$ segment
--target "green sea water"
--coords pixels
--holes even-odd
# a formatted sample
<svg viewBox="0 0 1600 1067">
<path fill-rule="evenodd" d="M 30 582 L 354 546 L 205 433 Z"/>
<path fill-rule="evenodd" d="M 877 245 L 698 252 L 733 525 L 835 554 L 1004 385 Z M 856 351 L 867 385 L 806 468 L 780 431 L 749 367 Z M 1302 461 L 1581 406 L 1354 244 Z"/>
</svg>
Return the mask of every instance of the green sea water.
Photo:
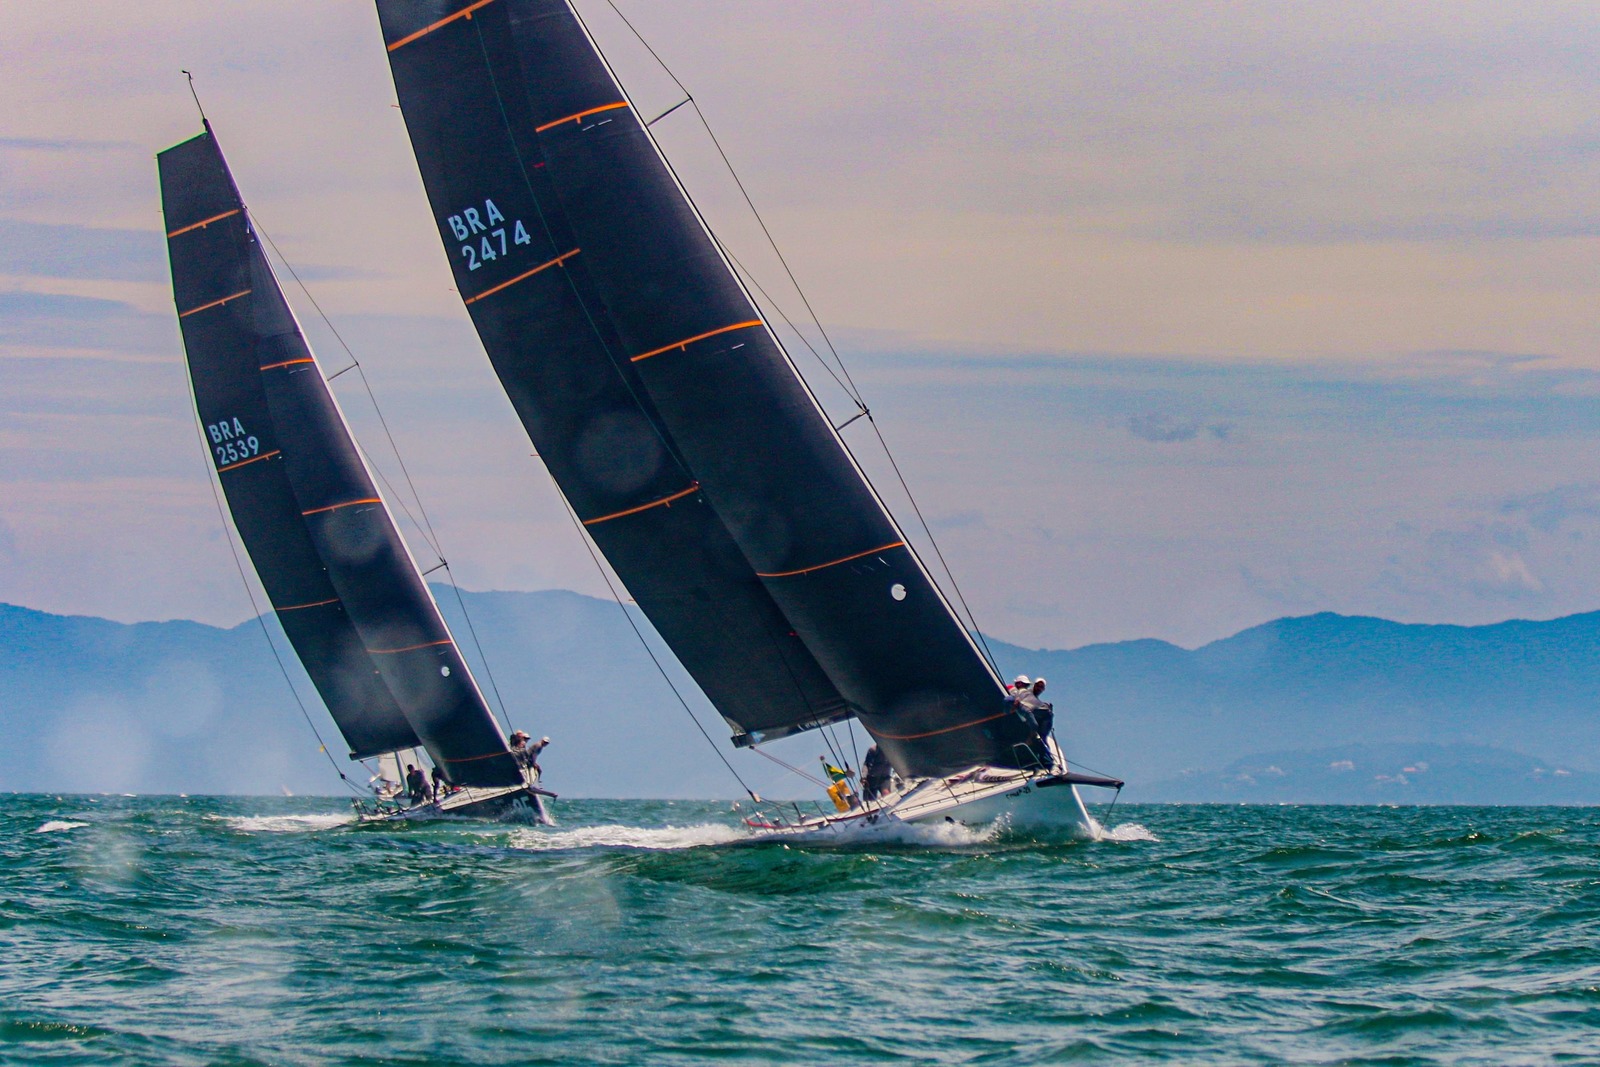
<svg viewBox="0 0 1600 1067">
<path fill-rule="evenodd" d="M 390 827 L 354 826 L 340 801 L 330 799 L 10 796 L 0 814 L 0 1064 L 883 1064 L 887 1063 L 1478 1064 L 1600 1063 L 1600 815 L 1591 809 L 1164 806 L 1117 807 L 1107 839 L 1091 842 L 944 826 L 848 848 L 745 843 L 729 804 L 563 800 L 554 829 L 458 823 Z"/>
</svg>

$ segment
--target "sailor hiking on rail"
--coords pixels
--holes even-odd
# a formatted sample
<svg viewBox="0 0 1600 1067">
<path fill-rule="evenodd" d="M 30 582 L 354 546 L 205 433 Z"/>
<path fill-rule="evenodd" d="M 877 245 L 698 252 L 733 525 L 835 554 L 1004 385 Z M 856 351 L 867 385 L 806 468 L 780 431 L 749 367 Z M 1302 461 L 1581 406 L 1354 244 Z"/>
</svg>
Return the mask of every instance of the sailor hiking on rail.
<svg viewBox="0 0 1600 1067">
<path fill-rule="evenodd" d="M 531 780 L 537 781 L 542 773 L 537 759 L 552 740 L 547 736 L 543 737 L 536 742 L 531 741 L 528 733 L 520 729 L 513 732 L 509 738 L 511 751 L 519 766 L 527 772 Z"/>
<path fill-rule="evenodd" d="M 1017 712 L 1030 726 L 1036 735 L 1038 752 L 1041 764 L 1048 768 L 1054 766 L 1054 756 L 1047 742 L 1053 729 L 1053 704 L 1043 700 L 1041 695 L 1046 687 L 1046 680 L 1042 677 L 1032 680 L 1025 675 L 1018 675 L 1008 689 L 1007 698 Z"/>
</svg>

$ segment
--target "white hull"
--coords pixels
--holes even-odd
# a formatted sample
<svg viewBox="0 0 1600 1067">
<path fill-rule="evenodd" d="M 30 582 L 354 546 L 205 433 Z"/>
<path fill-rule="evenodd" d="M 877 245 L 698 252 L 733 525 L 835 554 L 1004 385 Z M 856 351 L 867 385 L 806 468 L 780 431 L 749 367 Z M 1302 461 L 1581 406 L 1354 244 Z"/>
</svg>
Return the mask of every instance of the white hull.
<svg viewBox="0 0 1600 1067">
<path fill-rule="evenodd" d="M 919 814 L 906 819 L 911 822 L 926 822 L 951 818 L 966 825 L 986 825 L 1003 816 L 1013 828 L 1072 828 L 1090 837 L 1097 825 L 1087 810 L 1076 785 L 1069 783 L 1045 785 L 1038 779 L 1015 784 L 1001 792 L 991 792 L 926 815 Z"/>
<path fill-rule="evenodd" d="M 1085 838 L 1096 838 L 1100 827 L 1086 809 L 1073 776 L 1052 772 L 979 767 L 946 778 L 920 780 L 847 812 L 811 815 L 760 812 L 745 821 L 757 840 L 809 836 L 855 835 L 904 825 L 948 822 L 983 828 L 1004 817 L 1011 828 L 1063 830 Z"/>
<path fill-rule="evenodd" d="M 381 804 L 376 807 L 358 806 L 358 818 L 364 822 L 409 821 L 448 818 L 470 818 L 543 825 L 555 825 L 544 806 L 542 796 L 524 785 L 497 788 L 461 788 L 439 800 L 407 806 Z"/>
</svg>

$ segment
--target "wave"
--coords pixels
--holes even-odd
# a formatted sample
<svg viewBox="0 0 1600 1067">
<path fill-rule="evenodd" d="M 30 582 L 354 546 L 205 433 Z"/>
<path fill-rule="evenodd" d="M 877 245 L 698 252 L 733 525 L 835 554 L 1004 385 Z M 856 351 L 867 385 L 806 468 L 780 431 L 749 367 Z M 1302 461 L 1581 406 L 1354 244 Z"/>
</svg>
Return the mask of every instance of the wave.
<svg viewBox="0 0 1600 1067">
<path fill-rule="evenodd" d="M 89 825 L 84 822 L 60 820 L 48 820 L 36 829 L 34 833 L 50 833 L 61 832 L 83 827 Z"/>
</svg>

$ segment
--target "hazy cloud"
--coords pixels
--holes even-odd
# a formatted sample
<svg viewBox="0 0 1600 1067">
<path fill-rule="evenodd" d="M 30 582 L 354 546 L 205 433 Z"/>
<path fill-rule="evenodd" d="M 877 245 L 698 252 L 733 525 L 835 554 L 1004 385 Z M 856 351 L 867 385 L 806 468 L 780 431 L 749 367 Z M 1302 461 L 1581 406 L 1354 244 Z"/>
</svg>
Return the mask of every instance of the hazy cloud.
<svg viewBox="0 0 1600 1067">
<path fill-rule="evenodd" d="M 1492 551 L 1486 561 L 1496 589 L 1512 588 L 1520 591 L 1543 592 L 1546 587 L 1532 572 L 1520 553 L 1516 552 Z"/>
<path fill-rule="evenodd" d="M 84 348 L 136 353 L 173 351 L 178 343 L 175 317 L 143 312 L 123 301 L 78 295 L 12 291 L 0 293 L 0 343 L 60 349 Z"/>
<path fill-rule="evenodd" d="M 1425 564 L 1439 587 L 1464 586 L 1480 597 L 1509 600 L 1517 600 L 1540 596 L 1546 592 L 1545 583 L 1535 574 L 1526 557 L 1531 546 L 1527 530 L 1500 523 L 1486 523 L 1459 529 L 1437 530 L 1428 536 L 1426 543 L 1431 553 Z"/>
<path fill-rule="evenodd" d="M 1185 418 L 1159 413 L 1145 413 L 1127 417 L 1127 428 L 1134 437 L 1153 443 L 1169 443 L 1193 441 L 1203 434 L 1210 439 L 1221 442 L 1229 441 L 1233 432 L 1233 424 L 1228 422 L 1206 423 L 1199 419 Z"/>
<path fill-rule="evenodd" d="M 975 508 L 934 515 L 929 521 L 931 528 L 938 531 L 985 529 L 989 526 L 985 514 Z"/>
<path fill-rule="evenodd" d="M 1524 516 L 1531 525 L 1545 533 L 1553 533 L 1566 523 L 1579 519 L 1600 519 L 1600 483 L 1580 483 L 1560 486 L 1549 490 L 1508 498 L 1500 503 L 1497 510 L 1504 516 Z"/>
<path fill-rule="evenodd" d="M 1254 595 L 1289 612 L 1313 611 L 1330 603 L 1332 599 L 1325 590 L 1301 575 L 1291 574 L 1266 575 L 1247 565 L 1239 567 L 1240 575 L 1246 588 Z"/>
<path fill-rule="evenodd" d="M 1600 435 L 1600 370 L 1560 365 L 1538 354 L 1487 351 L 1407 353 L 1378 359 L 1280 361 L 1075 353 L 994 356 L 902 351 L 897 354 L 858 352 L 851 357 L 852 373 L 865 374 L 869 402 L 883 402 L 875 390 L 961 392 L 980 404 L 1016 402 L 991 396 L 1005 390 L 1027 397 L 1026 411 L 1045 404 L 1054 418 L 1066 413 L 1105 426 L 1107 421 L 1152 444 L 1191 441 L 1203 436 L 1240 444 L 1245 426 L 1250 436 L 1309 430 L 1364 433 L 1401 439 L 1526 440 Z M 828 381 L 813 373 L 819 391 L 828 396 Z"/>
<path fill-rule="evenodd" d="M 104 279 L 161 282 L 166 281 L 165 244 L 160 231 L 93 227 L 75 224 L 45 224 L 0 217 L 0 273 L 27 276 L 86 279 Z"/>
<path fill-rule="evenodd" d="M 1200 422 L 1192 419 L 1181 419 L 1168 415 L 1150 413 L 1141 415 L 1130 416 L 1127 422 L 1129 431 L 1137 438 L 1156 443 L 1168 443 L 1194 440 L 1200 433 Z"/>
<path fill-rule="evenodd" d="M 131 142 L 37 138 L 23 137 L 0 137 L 0 149 L 5 149 L 54 152 L 90 152 L 133 147 Z"/>
</svg>

